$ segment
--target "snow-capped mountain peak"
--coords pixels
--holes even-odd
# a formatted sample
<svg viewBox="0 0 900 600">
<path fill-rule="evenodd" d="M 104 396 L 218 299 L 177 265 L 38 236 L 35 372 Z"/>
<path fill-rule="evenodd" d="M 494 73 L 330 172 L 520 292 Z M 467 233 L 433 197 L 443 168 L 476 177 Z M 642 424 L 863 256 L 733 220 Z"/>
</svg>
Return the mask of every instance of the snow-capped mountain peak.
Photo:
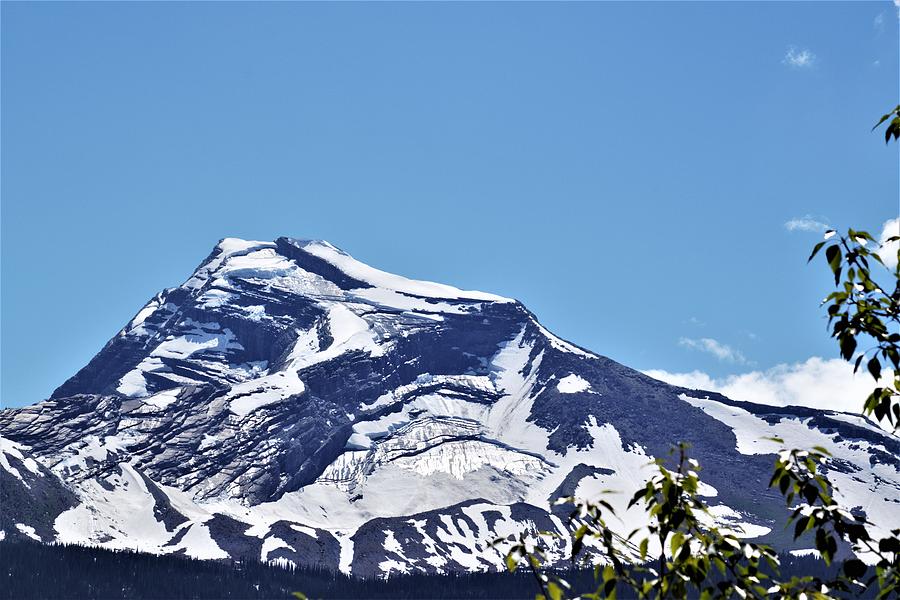
<svg viewBox="0 0 900 600">
<path fill-rule="evenodd" d="M 260 279 L 290 277 L 300 280 L 312 280 L 322 286 L 320 293 L 334 292 L 333 285 L 345 291 L 352 290 L 375 289 L 420 298 L 499 302 L 513 301 L 496 295 L 477 291 L 466 291 L 444 284 L 413 280 L 368 266 L 326 241 L 320 240 L 304 240 L 283 237 L 271 242 L 248 241 L 235 238 L 225 238 L 218 243 L 210 256 L 186 283 L 185 287 L 196 289 L 208 284 L 217 278 L 255 278 Z M 375 295 L 373 301 L 391 299 L 389 295 Z M 303 288 L 294 289 L 299 293 Z"/>
<path fill-rule="evenodd" d="M 839 413 L 738 403 L 716 394 L 670 386 L 555 337 L 520 303 L 500 296 L 405 278 L 370 267 L 326 242 L 280 238 L 270 242 L 224 238 L 182 285 L 161 291 L 84 367 L 42 404 L 0 412 L 0 476 L 6 499 L 0 527 L 6 535 L 188 554 L 208 558 L 244 556 L 324 565 L 365 574 L 502 567 L 501 558 L 486 545 L 493 538 L 526 528 L 564 531 L 556 497 L 611 489 L 629 492 L 641 485 L 651 458 L 666 456 L 674 441 L 691 441 L 716 517 L 745 536 L 762 536 L 786 550 L 793 544 L 776 518 L 783 500 L 766 489 L 774 449 L 758 440 L 772 435 L 830 449 L 838 459 L 832 476 L 850 508 L 861 507 L 876 523 L 895 528 L 900 486 L 900 445 L 896 438 Z M 636 514 L 620 506 L 624 532 L 638 525 Z M 563 537 L 553 556 L 563 559 L 567 548 Z"/>
</svg>

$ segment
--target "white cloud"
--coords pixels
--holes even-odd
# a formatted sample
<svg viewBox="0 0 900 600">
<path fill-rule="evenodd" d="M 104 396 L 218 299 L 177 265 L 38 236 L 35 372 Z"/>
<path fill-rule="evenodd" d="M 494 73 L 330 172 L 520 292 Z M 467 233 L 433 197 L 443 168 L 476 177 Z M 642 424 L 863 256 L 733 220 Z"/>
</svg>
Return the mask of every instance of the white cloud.
<svg viewBox="0 0 900 600">
<path fill-rule="evenodd" d="M 721 361 L 739 364 L 747 364 L 747 360 L 741 352 L 712 338 L 705 338 L 695 339 L 681 337 L 678 344 L 684 347 L 703 351 L 711 354 Z"/>
<path fill-rule="evenodd" d="M 879 32 L 883 32 L 884 28 L 884 13 L 882 12 L 877 15 L 874 19 L 873 24 L 874 29 Z"/>
<path fill-rule="evenodd" d="M 784 227 L 789 231 L 800 231 L 823 232 L 830 228 L 828 224 L 811 215 L 807 215 L 799 218 L 795 217 L 784 223 Z"/>
<path fill-rule="evenodd" d="M 812 357 L 804 362 L 791 364 L 781 364 L 764 371 L 755 371 L 716 378 L 700 371 L 684 373 L 672 373 L 662 370 L 646 370 L 645 374 L 671 384 L 689 388 L 719 392 L 734 400 L 781 406 L 794 405 L 857 413 L 861 413 L 865 399 L 877 385 L 865 369 L 854 375 L 852 365 L 841 359 L 827 359 Z M 886 370 L 884 376 L 890 374 Z"/>
<path fill-rule="evenodd" d="M 800 49 L 794 46 L 790 46 L 787 51 L 782 61 L 782 63 L 794 68 L 808 68 L 812 67 L 816 60 L 816 56 L 808 49 Z"/>
<path fill-rule="evenodd" d="M 897 264 L 897 254 L 900 244 L 896 241 L 890 243 L 886 243 L 887 239 L 894 236 L 900 236 L 900 217 L 886 221 L 883 225 L 882 231 L 880 235 L 879 242 L 882 246 L 878 253 L 885 265 L 892 269 L 896 268 Z"/>
</svg>

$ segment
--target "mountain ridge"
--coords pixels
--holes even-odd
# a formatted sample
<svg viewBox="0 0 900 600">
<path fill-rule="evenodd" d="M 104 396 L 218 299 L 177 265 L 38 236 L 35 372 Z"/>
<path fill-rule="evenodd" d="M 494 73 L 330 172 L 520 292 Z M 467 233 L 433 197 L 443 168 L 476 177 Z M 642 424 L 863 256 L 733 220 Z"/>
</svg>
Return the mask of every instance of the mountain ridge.
<svg viewBox="0 0 900 600">
<path fill-rule="evenodd" d="M 270 243 L 223 238 L 182 285 L 159 292 L 83 367 L 41 404 L 0 412 L 0 435 L 7 440 L 0 483 L 22 498 L 35 498 L 34 478 L 47 482 L 55 499 L 40 516 L 11 504 L 1 527 L 5 535 L 137 549 L 210 558 L 241 557 L 322 565 L 364 575 L 501 568 L 503 559 L 486 544 L 492 539 L 527 529 L 566 530 L 550 499 L 561 491 L 589 496 L 610 487 L 627 493 L 641 485 L 653 457 L 665 457 L 674 441 L 688 441 L 703 466 L 704 489 L 717 520 L 748 537 L 761 537 L 788 551 L 796 547 L 783 531 L 784 501 L 766 486 L 776 446 L 764 437 L 782 436 L 790 446 L 825 445 L 837 455 L 833 475 L 850 507 L 863 509 L 882 527 L 895 527 L 900 495 L 899 442 L 861 417 L 829 411 L 765 406 L 731 400 L 717 393 L 674 387 L 554 336 L 516 299 L 393 275 L 366 265 L 327 242 L 280 237 Z M 640 515 L 619 505 L 623 531 L 639 525 Z M 26 463 L 15 452 L 43 468 L 29 478 L 13 465 Z M 551 550 L 551 560 L 564 561 L 569 543 L 565 537 Z"/>
</svg>

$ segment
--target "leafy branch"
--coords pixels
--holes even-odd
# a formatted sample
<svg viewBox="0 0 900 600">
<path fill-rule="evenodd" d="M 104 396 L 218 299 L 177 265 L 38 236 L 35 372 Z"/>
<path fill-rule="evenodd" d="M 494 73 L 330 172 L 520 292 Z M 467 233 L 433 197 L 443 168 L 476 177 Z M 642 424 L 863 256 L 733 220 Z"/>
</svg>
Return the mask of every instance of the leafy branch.
<svg viewBox="0 0 900 600">
<path fill-rule="evenodd" d="M 815 245 L 807 261 L 812 261 L 824 248 L 824 256 L 833 274 L 836 288 L 822 301 L 827 311 L 831 337 L 837 340 L 842 358 L 854 363 L 854 372 L 858 371 L 864 361 L 871 376 L 877 381 L 881 379 L 883 366 L 889 364 L 893 370 L 893 382 L 876 388 L 865 401 L 863 410 L 865 414 L 873 414 L 879 421 L 885 419 L 896 429 L 900 426 L 900 262 L 892 269 L 893 288 L 883 286 L 874 279 L 871 268 L 878 265 L 887 269 L 879 253 L 889 243 L 900 240 L 900 236 L 891 236 L 876 250 L 877 242 L 868 232 L 849 229 L 844 236 L 832 230 L 826 232 L 824 240 Z M 860 342 L 870 346 L 858 353 Z M 900 261 L 900 248 L 897 252 Z"/>
<path fill-rule="evenodd" d="M 873 128 L 873 131 L 886 122 L 890 120 L 889 124 L 885 131 L 885 143 L 888 144 L 892 137 L 895 141 L 900 139 L 900 105 L 899 105 L 888 113 L 882 116 Z"/>
</svg>

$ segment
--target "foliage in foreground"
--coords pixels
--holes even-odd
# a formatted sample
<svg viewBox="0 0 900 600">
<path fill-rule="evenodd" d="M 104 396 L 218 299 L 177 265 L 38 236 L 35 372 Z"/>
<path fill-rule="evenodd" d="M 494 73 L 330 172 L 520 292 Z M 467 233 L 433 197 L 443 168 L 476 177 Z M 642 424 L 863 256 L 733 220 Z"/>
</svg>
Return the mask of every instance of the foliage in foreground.
<svg viewBox="0 0 900 600">
<path fill-rule="evenodd" d="M 795 598 L 799 600 L 865 596 L 900 599 L 900 528 L 878 539 L 869 521 L 842 508 L 835 500 L 836 491 L 826 476 L 829 452 L 820 446 L 809 450 L 783 449 L 778 455 L 769 487 L 776 487 L 785 498 L 796 538 L 811 538 L 824 562 L 830 566 L 837 558 L 840 544 L 848 545 L 854 555 L 840 561 L 840 569 L 825 577 L 815 574 L 787 577 L 777 554 L 767 546 L 745 541 L 717 527 L 698 493 L 700 465 L 687 457 L 687 446 L 679 444 L 677 469 L 670 470 L 657 460 L 657 474 L 635 492 L 628 507 L 641 506 L 647 514 L 647 526 L 622 537 L 605 524 L 614 507 L 602 500 L 560 499 L 576 506 L 568 522 L 572 532 L 571 561 L 578 561 L 588 541 L 595 574 L 595 589 L 575 595 L 593 599 L 623 597 L 632 598 Z M 851 229 L 843 236 L 830 229 L 813 249 L 809 262 L 823 250 L 837 289 L 824 299 L 832 339 L 836 340 L 842 358 L 854 364 L 854 373 L 863 365 L 876 382 L 881 382 L 886 365 L 893 374 L 864 400 L 863 412 L 900 430 L 900 247 L 891 272 L 892 286 L 882 286 L 871 273 L 871 266 L 886 267 L 881 254 L 887 244 L 900 240 L 900 236 L 891 236 L 880 245 L 869 233 Z M 571 582 L 544 569 L 544 544 L 553 534 L 543 533 L 535 541 L 522 536 L 507 548 L 507 566 L 511 572 L 525 564 L 538 584 L 538 599 L 560 600 L 570 594 Z M 875 126 L 888 122 L 885 141 L 900 139 L 900 104 Z M 493 542 L 499 547 L 511 541 L 502 539 Z M 860 557 L 873 564 L 870 568 Z"/>
<path fill-rule="evenodd" d="M 622 537 L 605 524 L 615 509 L 604 501 L 587 501 L 574 498 L 560 499 L 576 506 L 568 522 L 573 533 L 571 557 L 575 563 L 587 547 L 592 554 L 596 584 L 593 590 L 577 594 L 583 598 L 758 598 L 826 598 L 864 595 L 879 598 L 897 597 L 899 591 L 900 529 L 881 539 L 872 538 L 870 523 L 863 517 L 844 510 L 834 500 L 835 490 L 821 471 L 829 456 L 823 447 L 811 451 L 785 450 L 779 454 L 770 486 L 778 487 L 793 510 L 788 521 L 794 525 L 794 538 L 811 537 L 826 566 L 835 562 L 841 542 L 848 543 L 855 553 L 869 557 L 877 563 L 871 568 L 854 555 L 845 559 L 827 576 L 807 574 L 787 578 L 782 571 L 782 558 L 769 546 L 740 539 L 732 532 L 719 528 L 699 494 L 699 463 L 687 457 L 687 446 L 680 445 L 676 469 L 667 469 L 661 460 L 656 463 L 657 474 L 633 495 L 629 506 L 642 506 L 648 515 L 647 526 Z M 564 577 L 544 569 L 542 543 L 521 537 L 508 549 L 507 562 L 511 572 L 523 565 L 530 570 L 541 591 L 537 598 L 556 600 L 566 597 L 572 586 Z M 503 539 L 494 541 L 499 547 L 508 541 Z"/>
</svg>

